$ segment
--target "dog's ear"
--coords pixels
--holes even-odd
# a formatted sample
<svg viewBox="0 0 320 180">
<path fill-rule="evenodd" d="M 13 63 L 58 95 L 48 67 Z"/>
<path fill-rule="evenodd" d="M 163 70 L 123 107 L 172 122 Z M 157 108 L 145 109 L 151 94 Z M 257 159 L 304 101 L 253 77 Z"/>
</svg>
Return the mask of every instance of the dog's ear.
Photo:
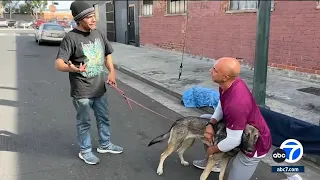
<svg viewBox="0 0 320 180">
<path fill-rule="evenodd" d="M 248 131 L 250 131 L 250 135 L 253 140 L 254 140 L 254 145 L 256 143 L 260 135 L 260 133 L 258 129 L 251 125 L 247 128 L 251 129 Z"/>
</svg>

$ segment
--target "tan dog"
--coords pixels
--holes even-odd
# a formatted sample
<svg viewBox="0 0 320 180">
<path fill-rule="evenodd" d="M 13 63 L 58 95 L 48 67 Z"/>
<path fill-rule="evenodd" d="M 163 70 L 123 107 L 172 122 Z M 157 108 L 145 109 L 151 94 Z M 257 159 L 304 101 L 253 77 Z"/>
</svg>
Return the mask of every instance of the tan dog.
<svg viewBox="0 0 320 180">
<path fill-rule="evenodd" d="M 157 170 L 158 175 L 163 175 L 163 165 L 166 158 L 172 153 L 176 151 L 180 159 L 182 165 L 187 166 L 190 164 L 183 157 L 185 150 L 191 147 L 196 139 L 200 139 L 204 143 L 209 146 L 217 144 L 221 141 L 227 137 L 226 126 L 223 120 L 222 120 L 214 125 L 214 143 L 207 140 L 204 136 L 204 134 L 208 120 L 203 118 L 189 116 L 177 120 L 173 124 L 168 132 L 159 136 L 155 138 L 150 142 L 148 146 L 158 143 L 169 137 L 168 146 L 166 150 L 161 154 L 160 161 Z M 223 180 L 226 168 L 231 158 L 237 154 L 240 150 L 240 148 L 245 150 L 249 152 L 253 152 L 255 144 L 258 138 L 259 134 L 258 130 L 251 125 L 247 125 L 242 137 L 242 141 L 240 146 L 228 152 L 224 153 L 218 153 L 208 157 L 207 165 L 200 178 L 200 180 L 206 180 L 210 173 L 212 168 L 218 159 L 222 161 L 220 165 L 221 169 L 219 176 L 219 180 Z"/>
</svg>

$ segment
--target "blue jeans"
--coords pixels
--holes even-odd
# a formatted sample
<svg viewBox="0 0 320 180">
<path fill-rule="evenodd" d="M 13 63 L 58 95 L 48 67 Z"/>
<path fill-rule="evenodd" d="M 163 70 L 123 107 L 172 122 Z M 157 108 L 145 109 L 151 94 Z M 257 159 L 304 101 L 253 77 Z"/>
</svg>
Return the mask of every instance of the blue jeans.
<svg viewBox="0 0 320 180">
<path fill-rule="evenodd" d="M 76 125 L 78 142 L 80 146 L 81 152 L 85 153 L 86 152 L 91 152 L 92 148 L 90 133 L 89 131 L 91 126 L 90 121 L 90 110 L 92 109 L 94 113 L 96 119 L 99 138 L 99 143 L 101 147 L 105 147 L 110 143 L 109 120 L 109 111 L 108 106 L 107 99 L 105 95 L 96 98 L 82 99 L 73 99 L 73 103 L 77 112 L 76 117 L 77 123 Z"/>
</svg>

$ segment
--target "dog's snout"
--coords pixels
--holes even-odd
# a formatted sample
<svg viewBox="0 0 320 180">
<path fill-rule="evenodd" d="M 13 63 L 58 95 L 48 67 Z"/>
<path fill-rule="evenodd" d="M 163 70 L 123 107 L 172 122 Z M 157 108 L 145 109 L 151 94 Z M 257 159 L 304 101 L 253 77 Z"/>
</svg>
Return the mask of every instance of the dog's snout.
<svg viewBox="0 0 320 180">
<path fill-rule="evenodd" d="M 251 153 L 252 151 L 253 153 L 253 149 L 252 148 L 248 148 L 247 151 Z"/>
</svg>

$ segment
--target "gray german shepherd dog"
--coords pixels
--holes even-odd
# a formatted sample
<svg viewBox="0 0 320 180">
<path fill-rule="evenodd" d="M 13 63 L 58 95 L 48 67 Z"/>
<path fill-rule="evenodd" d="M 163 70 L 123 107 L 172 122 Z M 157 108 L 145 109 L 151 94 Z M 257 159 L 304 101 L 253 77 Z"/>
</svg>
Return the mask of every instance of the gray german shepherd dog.
<svg viewBox="0 0 320 180">
<path fill-rule="evenodd" d="M 214 125 L 214 141 L 207 140 L 204 136 L 204 134 L 208 120 L 204 118 L 190 116 L 188 117 L 184 117 L 175 121 L 169 130 L 169 131 L 155 138 L 150 142 L 148 146 L 161 142 L 169 137 L 168 146 L 166 150 L 161 154 L 160 161 L 157 170 L 158 175 L 163 175 L 163 165 L 166 158 L 172 153 L 176 151 L 180 159 L 182 165 L 187 166 L 190 164 L 184 159 L 183 155 L 186 149 L 190 148 L 192 146 L 196 139 L 200 139 L 204 143 L 209 146 L 215 145 L 227 137 L 226 129 L 226 125 L 223 119 Z M 236 148 L 226 153 L 222 152 L 209 156 L 206 167 L 201 175 L 200 180 L 206 180 L 210 173 L 213 167 L 217 160 L 221 160 L 220 166 L 221 170 L 219 176 L 219 180 L 223 180 L 226 168 L 231 158 L 233 157 L 242 149 L 248 152 L 253 152 L 257 140 L 259 136 L 259 132 L 256 128 L 251 125 L 247 125 L 242 136 L 242 140 L 240 145 Z"/>
</svg>

